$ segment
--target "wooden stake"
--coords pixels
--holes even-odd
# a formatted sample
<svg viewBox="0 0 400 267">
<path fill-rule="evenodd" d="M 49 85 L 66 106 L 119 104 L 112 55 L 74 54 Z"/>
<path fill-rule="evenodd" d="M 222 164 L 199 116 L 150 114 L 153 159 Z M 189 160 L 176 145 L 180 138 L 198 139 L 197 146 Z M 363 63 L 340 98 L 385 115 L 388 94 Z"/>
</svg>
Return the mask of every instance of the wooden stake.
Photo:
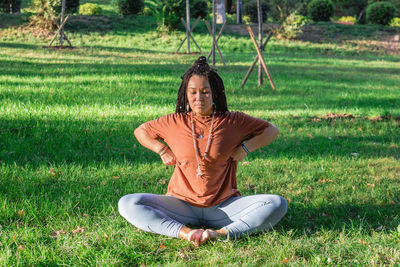
<svg viewBox="0 0 400 267">
<path fill-rule="evenodd" d="M 258 61 L 258 53 L 255 57 L 251 66 L 246 74 L 245 78 L 244 79 L 241 84 L 241 87 L 243 87 L 247 81 L 247 80 L 254 68 Z M 263 45 L 263 50 L 264 50 L 266 46 L 273 34 L 272 30 L 267 37 Z"/>
<path fill-rule="evenodd" d="M 190 54 L 190 39 L 189 35 L 191 34 L 190 31 L 190 15 L 189 0 L 186 0 L 186 23 L 187 23 L 185 28 L 186 28 L 187 47 L 187 54 Z"/>
<path fill-rule="evenodd" d="M 262 42 L 263 38 L 262 25 L 263 24 L 262 9 L 261 0 L 257 0 L 258 18 L 258 41 L 259 49 L 261 49 L 261 55 L 262 53 Z M 258 75 L 258 86 L 260 87 L 263 83 L 263 73 L 261 59 L 259 56 Z"/>
<path fill-rule="evenodd" d="M 183 19 L 182 17 L 181 20 L 181 21 L 185 28 L 189 33 L 189 36 L 195 44 L 200 51 L 201 54 L 202 52 L 202 51 L 200 47 L 199 46 L 190 32 L 190 30 L 189 32 L 187 27 L 186 29 L 186 25 L 184 20 Z"/>
<path fill-rule="evenodd" d="M 64 20 L 65 11 L 66 5 L 66 0 L 62 0 L 61 14 L 60 23 L 61 25 Z M 65 29 L 61 28 L 60 35 L 60 41 L 59 43 L 61 47 L 63 44 L 64 30 Z"/>
<path fill-rule="evenodd" d="M 274 90 L 275 88 L 275 87 L 274 83 L 272 79 L 272 77 L 269 72 L 265 62 L 262 54 L 257 44 L 257 42 L 255 38 L 254 34 L 249 25 L 247 25 L 247 28 L 254 45 L 257 51 L 258 57 L 261 62 L 261 64 L 268 77 L 270 81 L 271 86 Z"/>
<path fill-rule="evenodd" d="M 212 64 L 214 68 L 215 66 L 216 61 L 215 54 L 215 48 L 216 40 L 215 36 L 216 32 L 216 18 L 215 14 L 216 10 L 216 0 L 213 0 L 212 3 L 212 16 L 213 20 L 212 29 L 212 36 L 213 40 L 212 47 Z"/>
<path fill-rule="evenodd" d="M 69 15 L 67 15 L 67 16 L 59 27 L 52 39 L 48 46 L 49 48 L 54 41 L 59 33 L 60 33 L 68 19 L 69 19 Z M 64 35 L 65 37 L 65 34 Z"/>
<path fill-rule="evenodd" d="M 215 46 L 216 47 L 222 61 L 225 67 L 226 65 L 226 63 L 223 57 L 219 47 L 218 45 L 218 41 L 220 37 L 221 36 L 223 31 L 226 24 L 226 21 L 225 21 L 222 26 L 218 35 L 216 39 Z M 210 26 L 208 22 L 209 21 L 205 21 L 205 23 L 209 31 L 210 35 L 212 35 L 212 31 Z M 208 61 L 212 53 L 212 50 L 208 53 L 207 59 Z"/>
<path fill-rule="evenodd" d="M 202 17 L 198 17 L 192 26 L 191 31 L 192 33 L 193 31 L 197 25 L 201 18 Z M 178 53 L 183 44 L 187 39 L 187 36 L 185 36 L 185 37 L 181 42 L 179 45 L 178 50 L 177 48 L 176 53 Z"/>
</svg>

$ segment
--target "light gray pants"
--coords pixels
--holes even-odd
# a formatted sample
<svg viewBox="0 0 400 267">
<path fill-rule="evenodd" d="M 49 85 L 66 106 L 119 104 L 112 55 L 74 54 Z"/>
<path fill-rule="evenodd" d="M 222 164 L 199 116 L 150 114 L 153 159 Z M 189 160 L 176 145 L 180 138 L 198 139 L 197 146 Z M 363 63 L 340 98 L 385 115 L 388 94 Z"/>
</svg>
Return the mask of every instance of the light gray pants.
<svg viewBox="0 0 400 267">
<path fill-rule="evenodd" d="M 232 197 L 217 205 L 212 207 L 204 208 L 195 207 L 181 200 L 171 196 L 141 193 L 127 195 L 121 198 L 118 204 L 119 212 L 126 220 L 138 228 L 146 231 L 173 237 L 178 237 L 180 230 L 183 225 L 187 225 L 204 226 L 216 229 L 224 228 L 228 233 L 229 238 L 240 238 L 242 235 L 255 233 L 269 229 L 279 222 L 286 213 L 287 209 L 287 201 L 283 198 L 277 195 L 260 195 Z"/>
</svg>

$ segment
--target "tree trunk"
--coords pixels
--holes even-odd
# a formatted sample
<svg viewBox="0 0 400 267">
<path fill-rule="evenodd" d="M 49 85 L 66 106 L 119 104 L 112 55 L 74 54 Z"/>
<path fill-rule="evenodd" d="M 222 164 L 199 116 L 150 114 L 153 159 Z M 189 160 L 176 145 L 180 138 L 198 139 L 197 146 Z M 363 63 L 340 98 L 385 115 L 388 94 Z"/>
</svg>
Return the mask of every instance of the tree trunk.
<svg viewBox="0 0 400 267">
<path fill-rule="evenodd" d="M 226 21 L 225 8 L 225 0 L 216 0 L 217 8 L 217 18 L 216 23 L 218 24 L 222 24 Z"/>
</svg>

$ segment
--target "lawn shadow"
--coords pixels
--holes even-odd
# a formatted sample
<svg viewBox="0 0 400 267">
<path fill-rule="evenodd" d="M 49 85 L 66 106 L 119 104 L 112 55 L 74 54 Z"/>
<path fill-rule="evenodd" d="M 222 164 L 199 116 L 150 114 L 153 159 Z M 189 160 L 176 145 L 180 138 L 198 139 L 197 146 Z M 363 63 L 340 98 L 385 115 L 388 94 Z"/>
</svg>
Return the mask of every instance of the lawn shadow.
<svg viewBox="0 0 400 267">
<path fill-rule="evenodd" d="M 377 204 L 373 203 L 357 204 L 348 203 L 340 204 L 331 203 L 317 207 L 309 206 L 299 203 L 289 204 L 288 212 L 284 218 L 275 228 L 279 233 L 286 234 L 289 230 L 293 230 L 295 236 L 309 235 L 313 235 L 322 230 L 347 231 L 357 231 L 361 230 L 364 233 L 371 235 L 375 232 L 384 231 L 393 231 L 398 227 L 400 219 L 399 215 L 400 213 L 399 197 L 400 191 L 394 194 L 396 196 L 393 200 L 393 204 Z"/>
</svg>

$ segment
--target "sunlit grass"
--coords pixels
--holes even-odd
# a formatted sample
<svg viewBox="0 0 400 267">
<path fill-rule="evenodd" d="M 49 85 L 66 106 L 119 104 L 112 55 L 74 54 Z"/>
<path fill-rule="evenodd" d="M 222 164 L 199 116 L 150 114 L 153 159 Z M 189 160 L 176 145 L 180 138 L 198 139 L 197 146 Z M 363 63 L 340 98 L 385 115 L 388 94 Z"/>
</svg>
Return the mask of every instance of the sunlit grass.
<svg viewBox="0 0 400 267">
<path fill-rule="evenodd" d="M 400 115 L 399 58 L 367 52 L 358 53 L 355 48 L 328 44 L 318 44 L 272 40 L 266 53 L 266 60 L 278 89 L 273 91 L 267 81 L 258 89 L 255 71 L 243 89 L 240 84 L 255 55 L 249 38 L 228 34 L 221 37 L 220 46 L 229 66 L 225 67 L 218 61 L 217 68 L 225 83 L 229 107 L 270 121 L 280 128 L 279 138 L 266 148 L 252 153 L 238 169 L 238 186 L 243 194 L 272 193 L 283 195 L 289 202 L 288 215 L 274 230 L 260 235 L 230 242 L 218 241 L 199 248 L 190 247 L 186 242 L 139 231 L 120 217 L 117 211 L 117 200 L 126 193 L 138 192 L 165 193 L 172 169 L 166 170 L 156 155 L 141 147 L 133 136 L 133 130 L 144 122 L 174 111 L 181 75 L 199 55 L 173 54 L 183 36 L 182 32 L 160 34 L 151 29 L 152 21 L 148 18 L 136 17 L 107 32 L 89 33 L 72 28 L 67 32 L 76 49 L 70 50 L 43 49 L 47 41 L 19 35 L 12 29 L 0 29 L 0 178 L 0 265 L 141 265 L 277 265 L 287 263 L 294 265 L 400 265 L 400 206 L 399 162 L 400 128 L 397 119 Z M 205 52 L 209 51 L 211 40 L 201 29 L 194 35 Z M 352 114 L 355 118 L 324 119 L 318 117 L 332 112 Z M 383 121 L 373 119 L 381 114 Z"/>
</svg>

